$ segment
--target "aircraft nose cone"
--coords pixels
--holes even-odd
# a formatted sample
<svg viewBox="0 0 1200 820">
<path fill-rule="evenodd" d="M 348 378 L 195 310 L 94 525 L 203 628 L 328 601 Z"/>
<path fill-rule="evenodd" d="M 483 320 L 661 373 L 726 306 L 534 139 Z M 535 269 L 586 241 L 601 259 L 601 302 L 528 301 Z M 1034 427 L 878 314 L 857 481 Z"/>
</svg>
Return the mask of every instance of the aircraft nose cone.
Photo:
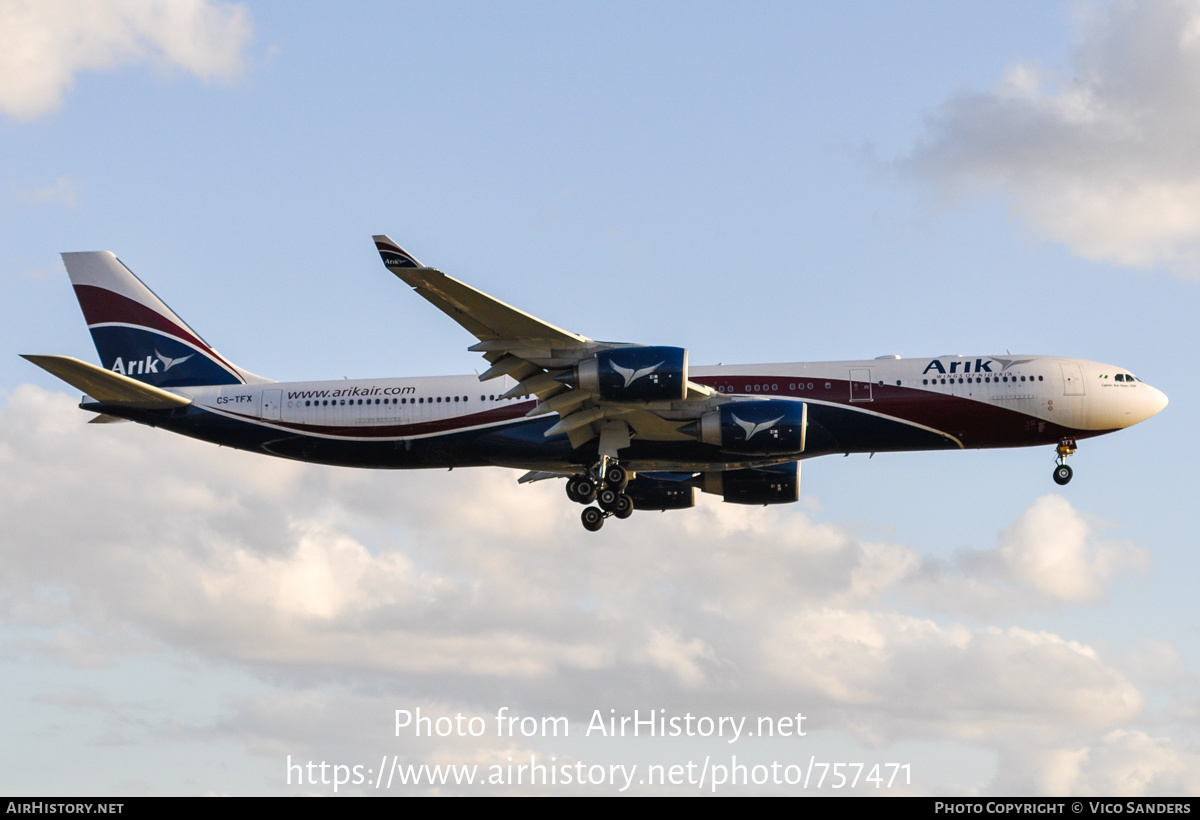
<svg viewBox="0 0 1200 820">
<path fill-rule="evenodd" d="M 1146 401 L 1146 419 L 1161 412 L 1169 403 L 1168 397 L 1161 391 L 1147 385 L 1148 391 L 1148 395 Z"/>
</svg>

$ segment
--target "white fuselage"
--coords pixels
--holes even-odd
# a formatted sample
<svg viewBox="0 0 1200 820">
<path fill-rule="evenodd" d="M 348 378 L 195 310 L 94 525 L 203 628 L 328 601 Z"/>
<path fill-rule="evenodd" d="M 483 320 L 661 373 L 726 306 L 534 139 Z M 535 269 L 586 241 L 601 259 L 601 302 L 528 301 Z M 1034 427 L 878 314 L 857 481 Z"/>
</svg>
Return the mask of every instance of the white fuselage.
<svg viewBox="0 0 1200 820">
<path fill-rule="evenodd" d="M 905 360 L 893 357 L 856 361 L 692 367 L 691 378 L 725 395 L 752 398 L 786 398 L 824 404 L 850 405 L 863 410 L 907 418 L 922 403 L 943 403 L 950 399 L 963 408 L 975 403 L 1008 411 L 1087 434 L 1126 428 L 1159 412 L 1168 403 L 1164 394 L 1118 367 L 1090 361 L 1044 356 L 945 356 Z M 483 427 L 522 417 L 536 402 L 531 397 L 501 398 L 516 383 L 507 376 L 481 383 L 475 375 L 256 384 L 181 389 L 199 406 L 219 414 L 306 426 L 307 432 L 319 435 L 322 427 L 334 435 L 354 437 L 353 428 L 400 425 L 406 426 L 473 418 Z M 422 437 L 439 434 L 433 428 L 411 434 Z"/>
</svg>

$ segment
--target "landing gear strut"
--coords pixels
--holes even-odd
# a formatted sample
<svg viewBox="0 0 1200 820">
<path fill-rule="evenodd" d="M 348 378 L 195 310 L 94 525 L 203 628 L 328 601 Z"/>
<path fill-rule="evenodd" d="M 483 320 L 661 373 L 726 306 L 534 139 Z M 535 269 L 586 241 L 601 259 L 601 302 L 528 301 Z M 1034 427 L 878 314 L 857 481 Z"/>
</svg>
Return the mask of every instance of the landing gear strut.
<svg viewBox="0 0 1200 820">
<path fill-rule="evenodd" d="M 611 516 L 621 519 L 628 518 L 634 511 L 633 501 L 625 492 L 629 479 L 629 472 L 610 456 L 602 456 L 600 461 L 590 469 L 587 474 L 568 479 L 566 490 L 569 498 L 576 503 L 589 505 L 594 501 L 598 503 L 598 507 L 588 507 L 582 511 L 581 518 L 584 528 L 595 533 L 602 527 L 605 519 Z"/>
<path fill-rule="evenodd" d="M 1075 453 L 1077 449 L 1074 438 L 1062 438 L 1057 448 L 1056 467 L 1053 474 L 1054 481 L 1061 486 L 1068 484 L 1073 476 L 1073 469 L 1066 464 L 1066 458 Z"/>
</svg>

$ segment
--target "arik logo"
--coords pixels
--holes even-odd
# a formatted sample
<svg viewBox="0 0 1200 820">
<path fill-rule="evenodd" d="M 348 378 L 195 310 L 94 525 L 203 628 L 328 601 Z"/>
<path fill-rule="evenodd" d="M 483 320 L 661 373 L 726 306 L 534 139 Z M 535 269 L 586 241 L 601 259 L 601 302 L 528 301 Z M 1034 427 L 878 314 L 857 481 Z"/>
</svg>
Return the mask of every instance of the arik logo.
<svg viewBox="0 0 1200 820">
<path fill-rule="evenodd" d="M 614 362 L 610 362 L 612 369 L 619 375 L 625 379 L 624 386 L 626 389 L 636 380 L 654 373 L 665 361 L 665 360 L 651 366 L 639 369 L 625 368 L 618 365 Z"/>
<path fill-rule="evenodd" d="M 119 374 L 129 376 L 164 373 L 176 365 L 185 362 L 196 354 L 175 358 L 167 357 L 155 350 L 154 356 L 147 356 L 143 359 L 125 361 L 118 357 L 110 370 Z"/>
<path fill-rule="evenodd" d="M 380 248 L 379 251 L 384 262 L 387 267 L 411 268 L 421 268 L 420 264 L 411 256 L 399 249 L 393 248 Z"/>
<path fill-rule="evenodd" d="M 169 358 L 161 354 L 155 348 L 155 355 L 163 365 L 163 372 L 167 371 L 176 365 L 186 361 L 196 354 L 190 354 L 186 356 L 175 358 Z"/>
<path fill-rule="evenodd" d="M 732 420 L 745 431 L 746 435 L 745 440 L 748 441 L 759 432 L 768 430 L 775 426 L 785 416 L 781 416 L 771 421 L 756 423 L 743 420 L 732 413 L 730 415 Z"/>
<path fill-rule="evenodd" d="M 976 358 L 973 362 L 969 359 L 965 360 L 957 359 L 950 361 L 948 369 L 940 359 L 932 360 L 922 373 L 927 374 L 931 371 L 942 374 L 969 373 L 984 373 L 1003 372 L 1016 365 L 1027 363 L 1033 359 L 1008 359 L 993 357 L 988 359 Z M 1002 365 L 998 371 L 991 368 L 993 364 Z"/>
</svg>

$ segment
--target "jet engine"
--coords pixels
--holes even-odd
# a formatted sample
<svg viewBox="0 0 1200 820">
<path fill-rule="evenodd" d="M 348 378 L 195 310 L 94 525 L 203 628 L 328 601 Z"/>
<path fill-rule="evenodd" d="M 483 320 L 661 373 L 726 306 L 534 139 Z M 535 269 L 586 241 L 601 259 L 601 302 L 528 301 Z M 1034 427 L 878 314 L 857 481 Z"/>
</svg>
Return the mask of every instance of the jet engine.
<svg viewBox="0 0 1200 820">
<path fill-rule="evenodd" d="M 630 346 L 601 351 L 593 357 L 582 362 L 570 371 L 557 377 L 559 381 L 598 395 L 603 399 L 613 401 L 677 401 L 686 398 L 688 375 L 688 352 L 684 348 L 652 346 Z"/>
<path fill-rule="evenodd" d="M 800 465 L 798 461 L 786 464 L 757 468 L 718 472 L 706 472 L 702 474 L 702 490 L 707 493 L 721 495 L 725 502 L 750 505 L 762 505 L 792 503 L 798 500 L 800 485 Z"/>
<path fill-rule="evenodd" d="M 633 502 L 635 509 L 640 511 L 686 509 L 695 506 L 695 488 L 688 482 L 659 479 L 645 476 L 638 476 L 629 482 L 625 491 Z"/>
<path fill-rule="evenodd" d="M 736 401 L 727 403 L 701 417 L 697 423 L 687 425 L 680 430 L 695 435 L 702 441 L 730 452 L 758 455 L 797 454 L 804 452 L 807 427 L 807 405 L 801 402 L 778 399 Z"/>
</svg>

